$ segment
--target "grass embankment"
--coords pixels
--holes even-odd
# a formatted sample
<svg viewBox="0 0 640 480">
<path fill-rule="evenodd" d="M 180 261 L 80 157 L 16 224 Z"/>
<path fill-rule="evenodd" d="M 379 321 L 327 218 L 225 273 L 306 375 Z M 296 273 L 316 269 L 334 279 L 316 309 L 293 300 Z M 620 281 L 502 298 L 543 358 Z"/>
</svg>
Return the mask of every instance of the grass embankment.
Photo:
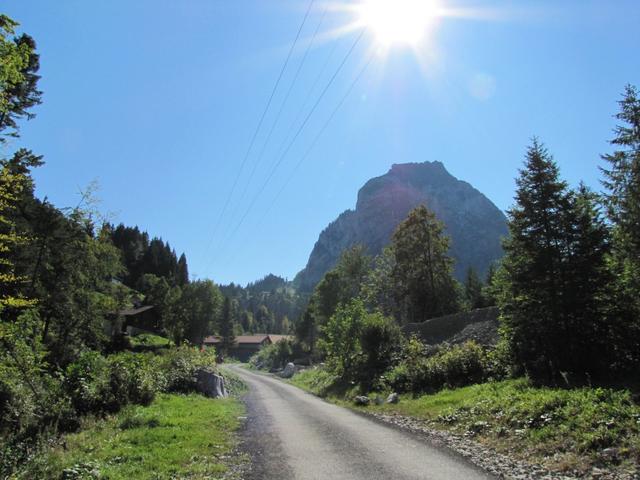
<svg viewBox="0 0 640 480">
<path fill-rule="evenodd" d="M 597 388 L 560 389 L 535 386 L 525 379 L 486 383 L 452 390 L 443 390 L 435 394 L 418 396 L 402 395 L 398 404 L 373 405 L 366 407 L 352 407 L 376 413 L 395 414 L 426 420 L 431 428 L 450 431 L 470 437 L 499 451 L 518 458 L 536 461 L 555 471 L 587 472 L 593 467 L 638 472 L 640 464 L 640 406 L 633 402 L 629 391 Z M 291 383 L 335 402 L 345 404 L 345 396 L 331 392 L 332 376 L 318 368 L 296 374 Z"/>
<path fill-rule="evenodd" d="M 156 351 L 170 348 L 174 346 L 174 342 L 167 338 L 152 334 L 145 333 L 129 337 L 129 343 L 132 350 L 140 352 L 151 351 Z"/>
<path fill-rule="evenodd" d="M 217 478 L 226 472 L 233 462 L 240 462 L 239 458 L 232 454 L 237 442 L 235 435 L 240 423 L 239 417 L 245 412 L 240 402 L 233 398 L 211 400 L 200 395 L 160 394 L 150 406 L 129 406 L 114 416 L 101 420 L 95 420 L 78 433 L 66 435 L 58 445 L 43 456 L 30 474 L 33 478 L 68 479 L 107 478 L 111 480 L 190 478 L 196 479 Z"/>
</svg>

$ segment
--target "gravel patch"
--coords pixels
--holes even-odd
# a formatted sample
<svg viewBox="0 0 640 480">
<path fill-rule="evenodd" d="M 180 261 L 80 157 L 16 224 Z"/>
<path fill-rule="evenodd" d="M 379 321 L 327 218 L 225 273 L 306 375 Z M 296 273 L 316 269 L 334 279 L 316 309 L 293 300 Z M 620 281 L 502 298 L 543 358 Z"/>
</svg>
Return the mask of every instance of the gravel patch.
<svg viewBox="0 0 640 480">
<path fill-rule="evenodd" d="M 589 473 L 570 472 L 564 473 L 553 472 L 539 464 L 522 461 L 505 455 L 466 436 L 435 429 L 430 426 L 429 422 L 406 416 L 382 414 L 358 410 L 386 423 L 409 430 L 417 434 L 427 436 L 430 441 L 438 445 L 446 446 L 482 469 L 501 478 L 518 480 L 533 479 L 553 480 L 582 479 L 621 480 L 640 480 L 640 474 L 638 470 L 631 472 L 612 472 L 594 467 Z"/>
</svg>

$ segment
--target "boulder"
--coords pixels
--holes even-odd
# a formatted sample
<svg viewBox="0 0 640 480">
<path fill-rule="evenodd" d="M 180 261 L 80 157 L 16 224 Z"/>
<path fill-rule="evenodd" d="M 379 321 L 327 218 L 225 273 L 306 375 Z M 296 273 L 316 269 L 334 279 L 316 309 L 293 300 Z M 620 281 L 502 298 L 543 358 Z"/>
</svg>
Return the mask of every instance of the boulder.
<svg viewBox="0 0 640 480">
<path fill-rule="evenodd" d="M 356 396 L 354 399 L 354 403 L 357 405 L 365 406 L 370 404 L 370 400 L 369 397 L 365 396 Z"/>
<path fill-rule="evenodd" d="M 224 377 L 210 370 L 205 369 L 201 369 L 196 372 L 197 388 L 198 392 L 210 398 L 220 398 L 227 397 L 228 393 L 225 387 L 224 381 Z"/>
<path fill-rule="evenodd" d="M 284 369 L 280 374 L 281 377 L 287 379 L 293 377 L 293 376 L 295 372 L 295 365 L 292 363 L 288 363 Z"/>
<path fill-rule="evenodd" d="M 398 394 L 394 392 L 389 395 L 386 400 L 386 403 L 393 404 L 394 404 L 398 403 L 399 399 L 399 395 Z"/>
</svg>

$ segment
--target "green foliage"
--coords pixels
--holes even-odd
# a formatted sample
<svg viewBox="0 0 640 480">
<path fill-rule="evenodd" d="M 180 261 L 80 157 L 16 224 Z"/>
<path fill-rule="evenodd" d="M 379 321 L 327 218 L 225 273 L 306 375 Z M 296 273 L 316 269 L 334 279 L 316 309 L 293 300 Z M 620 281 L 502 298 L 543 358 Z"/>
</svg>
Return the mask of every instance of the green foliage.
<svg viewBox="0 0 640 480">
<path fill-rule="evenodd" d="M 301 349 L 294 339 L 284 339 L 275 343 L 263 347 L 250 359 L 250 363 L 257 368 L 268 370 L 283 368 L 286 364 L 294 360 L 294 357 L 301 354 Z"/>
<path fill-rule="evenodd" d="M 464 303 L 468 309 L 476 309 L 486 307 L 489 302 L 485 299 L 483 289 L 484 286 L 477 273 L 473 268 L 469 268 L 466 275 L 464 285 Z"/>
<path fill-rule="evenodd" d="M 397 301 L 401 304 L 403 312 L 401 318 L 403 322 L 417 322 L 459 311 L 457 286 L 452 276 L 452 259 L 448 256 L 449 238 L 444 235 L 444 225 L 436 219 L 435 215 L 423 205 L 413 210 L 399 226 L 393 236 L 391 247 L 395 258 L 395 263 L 392 274 L 392 278 Z"/>
<path fill-rule="evenodd" d="M 525 165 L 517 181 L 516 205 L 509 211 L 510 237 L 503 243 L 506 253 L 497 282 L 499 286 L 498 303 L 501 310 L 501 332 L 517 365 L 534 377 L 558 382 L 561 374 L 578 375 L 604 373 L 618 362 L 617 353 L 607 349 L 608 342 L 616 336 L 616 324 L 609 319 L 612 277 L 607 267 L 607 257 L 609 250 L 609 238 L 606 226 L 601 219 L 592 194 L 582 187 L 576 192 L 569 191 L 564 181 L 560 180 L 558 168 L 547 150 L 535 139 L 527 154 Z"/>
<path fill-rule="evenodd" d="M 340 305 L 334 314 L 322 329 L 323 336 L 320 345 L 326 356 L 327 367 L 334 374 L 344 380 L 349 380 L 359 382 L 366 388 L 373 385 L 378 377 L 391 365 L 400 348 L 402 340 L 399 328 L 394 321 L 378 313 L 367 313 L 362 300 L 356 299 L 345 305 Z"/>
<path fill-rule="evenodd" d="M 216 365 L 215 360 L 215 351 L 212 347 L 202 350 L 187 346 L 182 346 L 175 349 L 168 350 L 162 354 L 160 366 L 164 376 L 163 385 L 166 392 L 179 392 L 186 393 L 195 391 L 197 384 L 196 372 L 201 369 L 214 369 Z"/>
<path fill-rule="evenodd" d="M 234 346 L 235 342 L 235 337 L 233 329 L 234 321 L 230 297 L 225 297 L 222 312 L 219 331 L 221 338 L 221 353 L 226 356 Z"/>
<path fill-rule="evenodd" d="M 29 36 L 25 34 L 12 38 L 19 24 L 5 15 L 0 14 L 0 145 L 6 143 L 6 137 L 18 137 L 18 128 L 17 121 L 22 118 L 31 119 L 34 115 L 28 110 L 41 102 L 41 92 L 37 89 L 39 64 L 39 58 L 34 40 Z"/>
<path fill-rule="evenodd" d="M 394 320 L 377 312 L 365 316 L 360 334 L 360 346 L 362 354 L 362 358 L 358 366 L 359 378 L 365 389 L 374 386 L 378 379 L 398 358 L 403 341 L 401 330 Z"/>
<path fill-rule="evenodd" d="M 491 363 L 485 351 L 473 341 L 451 347 L 443 346 L 434 354 L 430 356 L 425 355 L 425 348 L 416 338 L 412 338 L 408 343 L 405 349 L 405 358 L 389 372 L 386 377 L 389 384 L 393 389 L 403 392 L 416 392 L 435 391 L 445 388 L 459 387 L 481 382 L 487 379 L 491 373 Z"/>
<path fill-rule="evenodd" d="M 291 323 L 287 328 L 287 323 L 294 319 L 298 319 L 306 305 L 308 298 L 298 292 L 283 278 L 271 274 L 258 281 L 250 283 L 244 287 L 233 283 L 219 287 L 223 294 L 231 298 L 236 309 L 234 329 L 242 328 L 242 332 L 252 334 L 261 333 L 290 334 Z"/>
</svg>

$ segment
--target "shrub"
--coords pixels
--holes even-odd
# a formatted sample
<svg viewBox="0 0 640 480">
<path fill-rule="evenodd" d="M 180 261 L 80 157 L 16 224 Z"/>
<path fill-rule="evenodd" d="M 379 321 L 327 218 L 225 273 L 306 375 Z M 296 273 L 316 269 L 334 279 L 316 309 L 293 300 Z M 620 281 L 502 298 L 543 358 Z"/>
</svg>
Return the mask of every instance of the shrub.
<svg viewBox="0 0 640 480">
<path fill-rule="evenodd" d="M 160 364 L 164 374 L 164 382 L 163 389 L 170 392 L 179 392 L 186 393 L 195 391 L 197 384 L 196 372 L 200 369 L 214 369 L 216 364 L 215 359 L 215 353 L 214 349 L 208 349 L 201 351 L 195 348 L 187 346 L 182 346 L 175 349 L 167 351 L 162 355 Z"/>
<path fill-rule="evenodd" d="M 360 380 L 366 388 L 370 387 L 375 380 L 390 367 L 392 363 L 396 360 L 401 348 L 402 342 L 402 335 L 399 327 L 393 320 L 378 313 L 365 315 L 360 335 L 360 344 L 362 356 L 362 360 L 357 367 L 357 374 Z"/>
<path fill-rule="evenodd" d="M 252 356 L 249 362 L 257 368 L 271 370 L 279 368 L 283 368 L 285 364 L 293 360 L 295 355 L 303 353 L 302 352 L 301 346 L 293 340 L 285 339 L 278 342 L 271 344 L 260 349 L 259 352 Z"/>
<path fill-rule="evenodd" d="M 491 365 L 487 355 L 483 349 L 473 341 L 451 347 L 447 346 L 443 347 L 436 353 L 429 357 L 420 354 L 423 350 L 418 339 L 412 339 L 405 350 L 405 359 L 390 371 L 385 378 L 391 387 L 399 391 L 411 391 L 418 392 L 438 390 L 445 387 L 449 388 L 458 387 L 479 383 L 487 379 L 491 371 Z"/>
</svg>

